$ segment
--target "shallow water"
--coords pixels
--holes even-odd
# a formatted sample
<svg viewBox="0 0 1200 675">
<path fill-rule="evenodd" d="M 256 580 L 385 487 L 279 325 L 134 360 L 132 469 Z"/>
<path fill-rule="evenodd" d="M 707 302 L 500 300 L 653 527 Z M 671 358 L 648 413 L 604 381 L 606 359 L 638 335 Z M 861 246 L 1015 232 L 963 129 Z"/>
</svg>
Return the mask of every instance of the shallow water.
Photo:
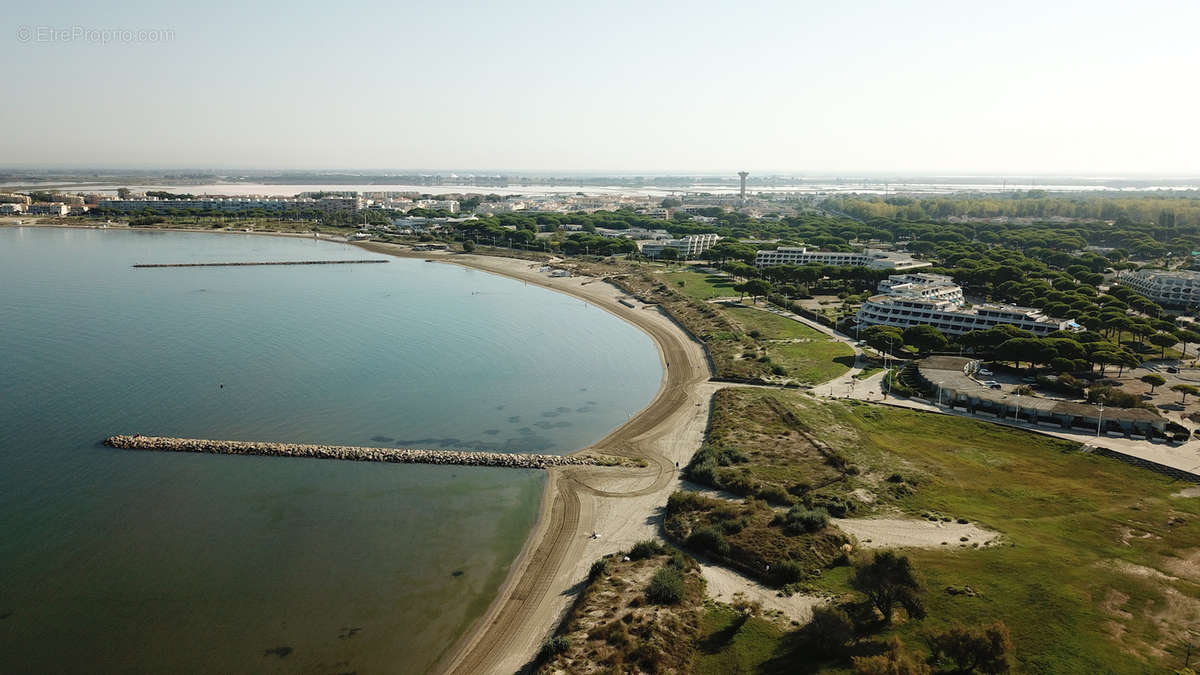
<svg viewBox="0 0 1200 675">
<path fill-rule="evenodd" d="M 544 475 L 534 471 L 114 451 L 97 445 L 107 434 L 124 433 L 370 445 L 479 448 L 568 452 L 597 440 L 651 400 L 662 373 L 650 338 L 607 313 L 566 296 L 476 271 L 406 259 L 383 265 L 132 269 L 134 262 L 380 258 L 361 249 L 307 240 L 256 236 L 24 228 L 0 230 L 0 528 L 0 653 L 6 671 L 417 672 L 427 669 L 490 601 L 535 519 Z"/>
</svg>

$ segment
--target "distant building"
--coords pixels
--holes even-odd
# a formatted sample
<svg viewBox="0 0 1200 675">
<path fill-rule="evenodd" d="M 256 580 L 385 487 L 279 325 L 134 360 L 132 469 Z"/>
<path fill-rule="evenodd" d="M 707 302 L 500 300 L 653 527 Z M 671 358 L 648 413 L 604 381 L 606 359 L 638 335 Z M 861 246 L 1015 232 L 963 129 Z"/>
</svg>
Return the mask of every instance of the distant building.
<svg viewBox="0 0 1200 675">
<path fill-rule="evenodd" d="M 1129 288 L 1140 295 L 1162 305 L 1178 307 L 1192 307 L 1200 305 L 1200 272 L 1190 271 L 1141 270 L 1124 270 L 1117 275 L 1118 283 Z"/>
<path fill-rule="evenodd" d="M 55 202 L 51 203 L 36 203 L 27 207 L 27 212 L 31 215 L 43 215 L 66 216 L 70 211 L 70 206 L 64 203 Z"/>
<path fill-rule="evenodd" d="M 0 203 L 0 214 L 8 214 L 23 213 L 27 206 L 23 203 Z"/>
<path fill-rule="evenodd" d="M 193 199 L 160 199 L 154 198 L 101 200 L 96 204 L 96 208 L 118 213 L 148 213 L 159 215 L 189 211 L 231 213 L 242 213 L 252 211 L 261 211 L 272 213 L 317 211 L 324 213 L 356 211 L 363 207 L 360 199 L 352 197 L 295 198 L 214 197 Z"/>
<path fill-rule="evenodd" d="M 414 207 L 417 208 L 432 210 L 443 210 L 452 213 L 458 213 L 460 208 L 458 200 L 443 200 L 423 199 L 414 201 Z"/>
<path fill-rule="evenodd" d="M 695 258 L 716 244 L 720 237 L 713 233 L 687 235 L 679 239 L 670 239 L 659 241 L 641 242 L 640 247 L 642 255 L 651 258 L 659 258 L 663 251 L 669 248 L 677 250 L 679 259 L 690 259 Z"/>
<path fill-rule="evenodd" d="M 867 249 L 857 252 L 814 251 L 804 247 L 778 247 L 773 250 L 757 250 L 755 264 L 759 266 L 821 264 L 835 266 L 863 266 L 878 269 L 888 269 L 907 270 L 928 267 L 930 263 L 916 260 L 905 254 L 872 249 Z"/>
</svg>

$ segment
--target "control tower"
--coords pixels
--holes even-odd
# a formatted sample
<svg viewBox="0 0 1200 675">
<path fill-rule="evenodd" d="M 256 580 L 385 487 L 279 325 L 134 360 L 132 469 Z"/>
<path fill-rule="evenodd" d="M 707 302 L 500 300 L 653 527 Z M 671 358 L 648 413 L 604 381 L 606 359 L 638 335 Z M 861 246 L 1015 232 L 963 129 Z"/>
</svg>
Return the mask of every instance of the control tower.
<svg viewBox="0 0 1200 675">
<path fill-rule="evenodd" d="M 746 197 L 746 180 L 750 172 L 742 171 L 738 173 L 740 180 L 740 200 L 745 203 Z"/>
</svg>

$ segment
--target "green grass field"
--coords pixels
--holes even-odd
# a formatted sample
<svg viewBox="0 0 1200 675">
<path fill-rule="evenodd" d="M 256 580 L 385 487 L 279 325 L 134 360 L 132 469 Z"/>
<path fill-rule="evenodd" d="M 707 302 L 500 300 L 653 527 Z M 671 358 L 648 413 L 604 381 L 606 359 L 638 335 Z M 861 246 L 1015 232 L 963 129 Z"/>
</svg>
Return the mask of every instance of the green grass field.
<svg viewBox="0 0 1200 675">
<path fill-rule="evenodd" d="M 661 274 L 665 283 L 675 290 L 692 299 L 703 301 L 716 297 L 726 297 L 738 294 L 733 289 L 733 280 L 728 277 L 699 272 L 688 269 L 677 269 Z M 682 286 L 678 285 L 680 281 L 684 282 Z"/>
<path fill-rule="evenodd" d="M 781 656 L 780 652 L 784 651 L 785 631 L 775 623 L 756 617 L 745 617 L 728 605 L 709 602 L 701 621 L 701 631 L 695 663 L 695 672 L 704 675 L 724 675 L 735 673 L 779 672 L 773 662 Z"/>
<path fill-rule="evenodd" d="M 802 323 L 762 310 L 746 307 L 722 308 L 732 319 L 743 326 L 747 333 L 755 330 L 760 333 L 760 342 L 765 346 L 772 363 L 783 367 L 787 372 L 787 376 L 805 383 L 815 384 L 840 376 L 849 370 L 854 358 L 853 350 L 847 344 L 831 339 L 826 335 Z"/>
<path fill-rule="evenodd" d="M 957 540 L 937 549 L 905 550 L 925 579 L 927 620 L 899 623 L 876 640 L 896 634 L 911 648 L 924 649 L 923 634 L 958 622 L 973 624 L 1002 620 L 1011 628 L 1020 671 L 1044 673 L 1141 673 L 1183 667 L 1183 637 L 1200 622 L 1200 499 L 1175 496 L 1187 484 L 1115 460 L 1080 452 L 1074 443 L 971 420 L 853 402 L 821 402 L 797 393 L 742 390 L 736 396 L 777 398 L 814 434 L 848 456 L 861 470 L 842 489 L 877 490 L 882 505 L 917 517 L 926 512 L 967 519 L 1002 534 L 1001 545 L 981 549 L 959 548 Z M 829 568 L 810 586 L 855 598 L 848 585 L 849 567 Z M 912 493 L 889 494 L 885 477 L 900 472 Z M 835 672 L 848 666 L 844 661 L 807 666 Z M 970 586 L 977 596 L 949 594 L 946 588 Z M 772 409 L 762 405 L 739 408 L 739 415 Z"/>
</svg>

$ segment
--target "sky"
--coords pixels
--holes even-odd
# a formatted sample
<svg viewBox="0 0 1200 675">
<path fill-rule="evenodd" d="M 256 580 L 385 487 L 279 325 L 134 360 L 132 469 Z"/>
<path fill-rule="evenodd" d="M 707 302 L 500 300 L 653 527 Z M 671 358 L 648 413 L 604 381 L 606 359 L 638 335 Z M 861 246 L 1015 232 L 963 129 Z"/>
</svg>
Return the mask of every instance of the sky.
<svg viewBox="0 0 1200 675">
<path fill-rule="evenodd" d="M 1200 44 L 1195 39 L 1200 1 L 1115 0 L 810 2 L 601 0 L 256 2 L 42 2 L 8 6 L 0 23 L 0 54 L 7 94 L 0 110 L 0 167 L 37 167 L 512 171 L 516 172 L 773 173 L 824 175 L 858 172 L 963 174 L 1200 175 Z"/>
</svg>

